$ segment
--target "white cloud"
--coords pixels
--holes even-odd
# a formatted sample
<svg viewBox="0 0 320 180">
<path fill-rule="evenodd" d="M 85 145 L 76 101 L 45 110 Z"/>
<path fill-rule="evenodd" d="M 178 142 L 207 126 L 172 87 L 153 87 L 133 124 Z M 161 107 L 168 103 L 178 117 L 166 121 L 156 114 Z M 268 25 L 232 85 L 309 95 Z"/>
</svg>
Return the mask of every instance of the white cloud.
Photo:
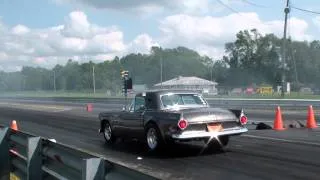
<svg viewBox="0 0 320 180">
<path fill-rule="evenodd" d="M 67 3 L 73 6 L 84 8 L 91 7 L 98 9 L 106 9 L 111 10 L 128 13 L 135 13 L 139 14 L 143 16 L 147 16 L 159 13 L 177 13 L 177 12 L 189 14 L 203 14 L 215 12 L 219 12 L 225 8 L 215 0 L 153 0 L 108 0 L 52 0 L 60 5 Z M 222 0 L 226 5 L 235 4 L 239 4 L 239 0 Z"/>
<path fill-rule="evenodd" d="M 223 17 L 203 16 L 194 16 L 183 14 L 168 16 L 160 22 L 160 29 L 163 33 L 165 37 L 162 42 L 163 45 L 173 47 L 179 45 L 184 45 L 187 47 L 195 49 L 204 54 L 212 56 L 216 58 L 220 57 L 223 52 L 223 47 L 226 42 L 234 41 L 236 33 L 240 31 L 240 30 L 256 28 L 261 34 L 270 33 L 275 33 L 277 36 L 282 37 L 283 27 L 283 21 L 279 20 L 263 22 L 256 13 L 243 13 L 239 14 L 231 14 Z M 308 27 L 308 23 L 304 20 L 292 17 L 289 22 L 293 28 L 290 29 L 290 34 L 294 40 L 308 40 L 313 39 L 311 35 L 307 33 Z"/>
<path fill-rule="evenodd" d="M 145 32 L 142 33 L 128 42 L 123 41 L 125 34 L 116 26 L 112 26 L 104 27 L 91 23 L 86 14 L 80 11 L 74 11 L 67 16 L 63 24 L 41 29 L 32 29 L 24 25 L 18 25 L 11 28 L 0 22 L 0 56 L 1 68 L 7 71 L 16 69 L 23 66 L 32 65 L 52 68 L 55 64 L 64 64 L 68 59 L 72 59 L 81 63 L 91 60 L 98 62 L 111 59 L 116 56 L 121 56 L 130 53 L 149 53 L 151 46 L 162 46 L 166 48 L 171 48 L 179 46 L 185 46 L 193 49 L 204 55 L 207 55 L 215 59 L 220 58 L 224 52 L 224 43 L 235 40 L 235 34 L 241 30 L 248 29 L 257 28 L 260 33 L 274 33 L 282 38 L 283 28 L 283 20 L 278 20 L 263 22 L 256 13 L 250 13 L 232 14 L 220 17 L 183 14 L 178 14 L 165 17 L 160 21 L 159 28 L 162 34 L 158 37 L 152 37 Z M 295 28 L 290 28 L 290 35 L 297 40 L 309 40 L 313 38 L 307 31 L 309 27 L 306 21 L 294 17 L 289 20 L 289 24 Z M 193 7 L 192 1 L 185 1 L 185 6 Z M 193 6 L 200 11 L 207 11 L 201 7 Z M 320 29 L 320 17 L 314 23 L 318 23 Z M 203 4 L 206 0 L 202 0 L 198 2 Z"/>
<path fill-rule="evenodd" d="M 131 43 L 124 43 L 124 34 L 116 26 L 104 27 L 90 23 L 85 13 L 79 11 L 75 11 L 70 13 L 66 19 L 64 24 L 46 28 L 44 29 L 31 29 L 24 25 L 19 25 L 9 28 L 0 22 L 0 51 L 1 68 L 7 71 L 16 69 L 21 66 L 32 65 L 46 67 L 52 67 L 57 64 L 64 64 L 69 58 L 82 62 L 93 60 L 100 61 L 107 60 L 102 58 L 112 59 L 115 55 L 120 56 L 128 52 L 129 47 L 133 49 L 132 44 L 137 47 L 139 47 L 139 51 L 147 51 L 143 48 L 149 48 L 152 38 L 145 34 L 139 36 Z"/>
<path fill-rule="evenodd" d="M 133 40 L 134 41 L 130 43 L 128 47 L 128 52 L 138 53 L 142 53 L 146 54 L 150 53 L 150 50 L 152 46 L 159 46 L 159 44 L 152 39 L 148 34 L 142 34 L 138 36 Z"/>
<path fill-rule="evenodd" d="M 315 38 L 312 35 L 307 33 L 309 26 L 309 25 L 305 20 L 293 17 L 289 19 L 289 23 L 291 28 L 289 28 L 289 35 L 291 35 L 295 40 L 302 41 L 306 40 L 309 41 L 313 40 Z"/>
<path fill-rule="evenodd" d="M 4 52 L 1 52 L 0 50 L 0 62 L 8 59 L 8 55 Z"/>
<path fill-rule="evenodd" d="M 66 37 L 74 37 L 83 38 L 91 34 L 90 29 L 91 31 L 90 24 L 88 21 L 87 17 L 83 12 L 79 11 L 74 11 L 76 12 L 71 12 L 69 16 L 66 20 L 66 21 L 65 25 L 61 31 L 61 34 Z"/>
<path fill-rule="evenodd" d="M 14 27 L 13 26 L 12 33 L 18 35 L 22 35 L 26 34 L 30 31 L 29 28 L 23 25 L 18 25 Z"/>
<path fill-rule="evenodd" d="M 316 16 L 316 17 L 312 19 L 314 25 L 320 30 L 320 16 Z"/>
<path fill-rule="evenodd" d="M 161 12 L 168 7 L 170 7 L 172 3 L 172 1 L 168 0 L 159 0 L 155 1 L 145 0 L 123 0 L 119 1 L 111 0 L 52 0 L 55 2 L 60 5 L 65 4 L 69 4 L 75 7 L 80 8 L 85 8 L 92 7 L 98 9 L 105 9 L 128 13 L 151 14 Z"/>
</svg>

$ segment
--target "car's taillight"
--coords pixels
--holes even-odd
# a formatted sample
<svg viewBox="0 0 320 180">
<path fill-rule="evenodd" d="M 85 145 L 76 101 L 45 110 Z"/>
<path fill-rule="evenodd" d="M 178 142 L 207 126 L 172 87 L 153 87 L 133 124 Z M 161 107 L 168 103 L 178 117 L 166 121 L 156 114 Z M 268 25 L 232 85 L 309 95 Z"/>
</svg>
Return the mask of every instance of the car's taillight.
<svg viewBox="0 0 320 180">
<path fill-rule="evenodd" d="M 241 115 L 240 118 L 240 123 L 243 125 L 247 124 L 247 120 L 248 121 L 246 116 L 245 115 Z"/>
<path fill-rule="evenodd" d="M 182 130 L 186 129 L 188 125 L 188 122 L 184 119 L 180 119 L 178 123 L 178 127 Z"/>
</svg>

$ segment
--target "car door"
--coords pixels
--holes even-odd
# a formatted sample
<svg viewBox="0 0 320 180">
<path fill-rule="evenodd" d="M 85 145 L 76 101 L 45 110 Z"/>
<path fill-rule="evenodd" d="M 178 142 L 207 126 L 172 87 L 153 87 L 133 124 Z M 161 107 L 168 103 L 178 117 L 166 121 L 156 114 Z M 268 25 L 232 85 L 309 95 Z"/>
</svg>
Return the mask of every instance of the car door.
<svg viewBox="0 0 320 180">
<path fill-rule="evenodd" d="M 130 111 L 133 111 L 134 103 L 134 98 L 129 105 L 127 105 L 125 109 L 122 109 L 122 111 L 118 113 L 118 114 L 113 117 L 112 122 L 113 129 L 116 136 L 125 136 L 129 133 L 127 133 L 126 121 L 127 123 L 127 118 L 129 118 L 129 115 L 128 115 Z"/>
<path fill-rule="evenodd" d="M 122 136 L 137 138 L 139 138 L 144 134 L 143 123 L 143 116 L 145 109 L 145 97 L 143 96 L 136 96 L 131 107 L 130 106 L 129 111 L 127 111 L 121 114 L 120 120 L 119 124 L 121 127 Z"/>
</svg>

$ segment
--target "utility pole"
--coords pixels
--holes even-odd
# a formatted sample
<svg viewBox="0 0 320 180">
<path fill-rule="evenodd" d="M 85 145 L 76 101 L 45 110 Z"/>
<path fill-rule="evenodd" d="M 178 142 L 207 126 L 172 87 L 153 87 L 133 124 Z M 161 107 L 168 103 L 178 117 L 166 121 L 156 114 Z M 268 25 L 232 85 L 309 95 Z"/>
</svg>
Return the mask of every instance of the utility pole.
<svg viewBox="0 0 320 180">
<path fill-rule="evenodd" d="M 93 91 L 95 95 L 95 69 L 93 64 L 93 68 L 92 66 L 93 70 L 92 72 L 94 73 L 92 75 L 93 79 Z"/>
<path fill-rule="evenodd" d="M 286 39 L 287 33 L 287 18 L 290 11 L 289 5 L 290 1 L 289 3 L 290 0 L 287 0 L 285 9 L 284 10 L 285 14 L 284 31 L 283 41 L 282 56 L 282 87 L 281 96 L 284 97 L 285 93 L 285 67 L 286 69 L 285 65 L 287 57 L 286 54 L 286 41 L 287 37 Z"/>
<path fill-rule="evenodd" d="M 211 81 L 213 81 L 213 68 L 214 64 L 213 61 L 210 69 L 211 69 Z"/>
<path fill-rule="evenodd" d="M 55 70 L 53 70 L 54 80 L 53 78 L 54 84 L 53 83 L 54 86 L 54 92 L 56 92 L 56 77 Z"/>
<path fill-rule="evenodd" d="M 162 89 L 163 75 L 163 64 L 162 55 L 160 58 L 160 74 L 161 78 L 160 76 L 161 84 L 161 89 Z"/>
<path fill-rule="evenodd" d="M 296 84 L 298 85 L 298 81 L 299 83 L 298 79 L 298 75 L 297 70 L 295 57 L 294 57 L 296 54 L 296 50 L 294 50 L 292 56 L 293 63 L 294 63 L 295 77 Z"/>
</svg>

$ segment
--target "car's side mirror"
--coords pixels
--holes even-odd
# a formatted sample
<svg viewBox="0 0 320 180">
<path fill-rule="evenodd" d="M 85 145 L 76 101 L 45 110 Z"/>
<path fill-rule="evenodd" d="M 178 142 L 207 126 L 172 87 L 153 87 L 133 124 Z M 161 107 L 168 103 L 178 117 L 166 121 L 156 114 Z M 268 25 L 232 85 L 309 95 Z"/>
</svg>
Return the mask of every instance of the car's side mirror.
<svg viewBox="0 0 320 180">
<path fill-rule="evenodd" d="M 137 106 L 140 107 L 135 111 L 138 112 L 142 112 L 147 108 L 143 105 L 139 105 L 141 106 Z"/>
<path fill-rule="evenodd" d="M 126 105 L 123 105 L 122 107 L 122 111 L 126 111 Z"/>
</svg>

